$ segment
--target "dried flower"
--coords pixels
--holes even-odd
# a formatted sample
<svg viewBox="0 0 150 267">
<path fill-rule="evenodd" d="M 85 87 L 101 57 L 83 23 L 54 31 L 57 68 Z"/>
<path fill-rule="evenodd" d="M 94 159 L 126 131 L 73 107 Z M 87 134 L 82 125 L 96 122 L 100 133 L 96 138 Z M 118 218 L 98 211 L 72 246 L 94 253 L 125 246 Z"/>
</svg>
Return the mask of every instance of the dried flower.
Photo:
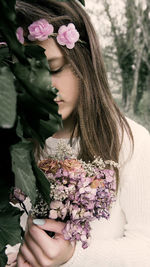
<svg viewBox="0 0 150 267">
<path fill-rule="evenodd" d="M 45 172 L 46 173 L 52 173 L 52 174 L 56 173 L 57 170 L 59 166 L 58 164 L 59 164 L 58 160 L 55 160 L 51 158 L 48 158 L 48 159 L 41 161 L 40 160 L 39 167 L 39 168 Z"/>
<path fill-rule="evenodd" d="M 71 150 L 70 146 L 62 145 L 58 145 L 59 148 L 53 158 L 49 158 L 44 160 L 39 163 L 39 167 L 42 169 L 50 183 L 50 196 L 51 202 L 49 207 L 45 205 L 46 209 L 45 208 L 42 215 L 48 214 L 48 218 L 60 220 L 66 222 L 63 232 L 65 239 L 72 241 L 74 240 L 82 242 L 82 247 L 87 249 L 91 229 L 90 222 L 94 220 L 103 218 L 108 219 L 109 217 L 111 205 L 115 201 L 116 185 L 115 173 L 112 169 L 112 164 L 110 164 L 111 170 L 105 167 L 109 165 L 100 158 L 95 158 L 93 162 L 88 162 L 88 163 L 71 156 Z M 38 216 L 38 202 L 36 205 L 36 214 L 35 212 L 35 208 L 33 208 L 33 214 Z M 39 203 L 39 213 L 41 218 L 41 206 Z M 72 155 L 74 154 L 72 150 Z"/>
<path fill-rule="evenodd" d="M 21 189 L 15 187 L 10 195 L 10 201 L 14 204 L 22 202 L 26 199 L 26 195 L 23 193 Z"/>
<path fill-rule="evenodd" d="M 80 162 L 76 159 L 66 159 L 62 161 L 60 161 L 60 166 L 67 171 L 69 171 L 73 172 L 79 170 L 81 171 L 81 167 L 82 167 Z"/>
</svg>

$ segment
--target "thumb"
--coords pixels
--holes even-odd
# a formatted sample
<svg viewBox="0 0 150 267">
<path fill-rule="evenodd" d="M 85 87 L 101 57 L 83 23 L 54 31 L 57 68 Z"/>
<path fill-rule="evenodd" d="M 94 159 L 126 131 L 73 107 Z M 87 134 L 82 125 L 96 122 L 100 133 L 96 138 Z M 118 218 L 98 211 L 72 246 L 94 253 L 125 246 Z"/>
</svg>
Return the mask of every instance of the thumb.
<svg viewBox="0 0 150 267">
<path fill-rule="evenodd" d="M 62 234 L 62 230 L 64 229 L 65 225 L 65 223 L 58 221 L 50 219 L 34 219 L 33 222 L 33 224 L 38 226 L 40 228 L 44 230 L 54 232 L 60 234 Z"/>
</svg>

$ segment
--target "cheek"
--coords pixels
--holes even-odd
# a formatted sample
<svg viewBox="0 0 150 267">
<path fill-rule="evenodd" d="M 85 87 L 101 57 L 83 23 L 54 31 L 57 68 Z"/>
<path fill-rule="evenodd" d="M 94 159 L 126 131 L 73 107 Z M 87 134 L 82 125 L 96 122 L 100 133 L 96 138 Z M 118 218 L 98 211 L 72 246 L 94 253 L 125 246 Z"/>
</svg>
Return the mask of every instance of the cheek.
<svg viewBox="0 0 150 267">
<path fill-rule="evenodd" d="M 77 106 L 78 101 L 79 97 L 79 83 L 78 86 L 77 85 L 75 92 L 74 90 L 73 100 L 74 106 Z"/>
<path fill-rule="evenodd" d="M 73 73 L 70 80 L 70 85 L 68 89 L 68 97 L 70 97 L 71 102 L 74 103 L 75 106 L 77 101 L 78 101 L 79 95 L 79 80 Z"/>
<path fill-rule="evenodd" d="M 65 91 L 64 98 L 65 102 L 61 105 L 59 107 L 59 114 L 63 115 L 62 116 L 63 121 L 64 120 L 68 118 L 74 110 L 76 107 L 78 103 L 79 95 L 79 82 L 74 82 L 76 83 L 72 83 L 72 87 L 68 87 Z"/>
<path fill-rule="evenodd" d="M 58 89 L 60 94 L 65 101 L 67 103 L 71 105 L 75 106 L 79 96 L 79 78 L 77 78 L 71 70 L 67 70 L 63 72 L 61 73 L 63 74 L 56 76 L 52 76 L 52 85 Z"/>
</svg>

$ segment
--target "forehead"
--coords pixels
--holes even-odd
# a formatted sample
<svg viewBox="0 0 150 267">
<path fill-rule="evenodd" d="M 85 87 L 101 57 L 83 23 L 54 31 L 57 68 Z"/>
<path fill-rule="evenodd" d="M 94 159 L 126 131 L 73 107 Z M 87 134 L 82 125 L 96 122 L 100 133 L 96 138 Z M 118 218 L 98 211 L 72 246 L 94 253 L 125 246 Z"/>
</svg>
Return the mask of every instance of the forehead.
<svg viewBox="0 0 150 267">
<path fill-rule="evenodd" d="M 45 49 L 45 54 L 48 60 L 50 60 L 50 59 L 55 57 L 60 58 L 58 57 L 62 58 L 63 57 L 63 53 L 62 52 L 53 39 L 54 38 L 48 38 L 47 40 L 40 42 L 36 43 Z"/>
</svg>

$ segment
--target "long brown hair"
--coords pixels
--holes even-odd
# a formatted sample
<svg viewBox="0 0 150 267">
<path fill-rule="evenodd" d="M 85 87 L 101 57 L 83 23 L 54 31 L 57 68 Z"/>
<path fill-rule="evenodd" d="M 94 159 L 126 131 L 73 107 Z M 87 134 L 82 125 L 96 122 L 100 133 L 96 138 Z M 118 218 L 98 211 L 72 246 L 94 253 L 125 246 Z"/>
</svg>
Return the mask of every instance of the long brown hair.
<svg viewBox="0 0 150 267">
<path fill-rule="evenodd" d="M 74 113 L 75 113 L 75 126 L 80 142 L 80 152 L 79 157 L 87 161 L 92 160 L 94 156 L 100 155 L 105 160 L 110 159 L 118 162 L 119 158 L 119 154 L 125 130 L 132 141 L 132 135 L 131 130 L 124 116 L 123 116 L 113 100 L 109 87 L 97 36 L 89 18 L 83 7 L 76 1 L 72 0 L 72 1 L 61 2 L 52 0 L 38 0 L 34 1 L 17 1 L 16 6 L 17 16 L 19 25 L 23 27 L 26 31 L 29 25 L 34 21 L 43 18 L 47 19 L 51 23 L 52 23 L 56 33 L 61 25 L 65 25 L 69 23 L 74 23 L 80 34 L 80 39 L 86 43 L 77 42 L 74 48 L 70 50 L 61 46 L 64 54 L 66 56 L 75 72 L 78 76 L 80 80 L 80 93 L 78 106 Z"/>
</svg>

